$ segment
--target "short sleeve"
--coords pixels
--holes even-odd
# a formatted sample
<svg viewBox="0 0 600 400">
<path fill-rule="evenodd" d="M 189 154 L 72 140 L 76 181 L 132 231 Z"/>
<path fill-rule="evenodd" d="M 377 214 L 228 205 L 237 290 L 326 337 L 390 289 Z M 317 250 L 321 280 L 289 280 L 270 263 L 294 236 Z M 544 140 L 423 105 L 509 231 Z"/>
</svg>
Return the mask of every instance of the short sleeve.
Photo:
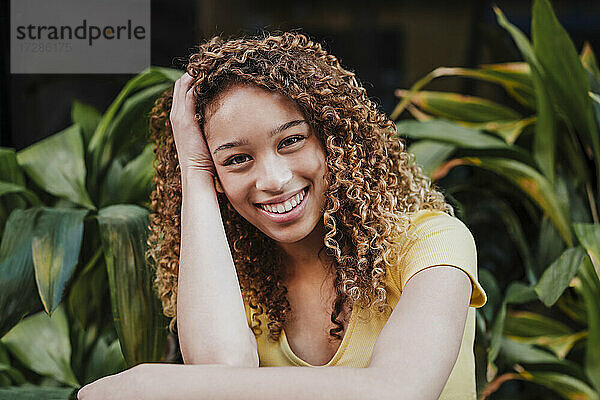
<svg viewBox="0 0 600 400">
<path fill-rule="evenodd" d="M 426 210 L 421 210 L 412 215 L 407 238 L 403 238 L 400 242 L 400 251 L 403 255 L 395 277 L 402 290 L 408 281 L 418 272 L 429 267 L 444 265 L 453 266 L 463 270 L 470 278 L 472 285 L 472 292 L 469 307 L 481 307 L 486 303 L 487 297 L 478 280 L 477 267 L 477 253 L 474 239 L 470 231 L 461 220 L 442 211 Z"/>
</svg>

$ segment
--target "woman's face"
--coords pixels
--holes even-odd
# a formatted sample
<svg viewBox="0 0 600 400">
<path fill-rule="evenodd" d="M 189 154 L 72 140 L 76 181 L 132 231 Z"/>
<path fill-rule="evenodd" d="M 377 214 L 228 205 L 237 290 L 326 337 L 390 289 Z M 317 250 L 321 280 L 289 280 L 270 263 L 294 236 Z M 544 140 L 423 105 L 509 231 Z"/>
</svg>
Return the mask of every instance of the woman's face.
<svg viewBox="0 0 600 400">
<path fill-rule="evenodd" d="M 225 194 L 238 213 L 272 239 L 282 243 L 294 243 L 308 236 L 322 219 L 326 187 L 326 158 L 323 147 L 296 104 L 285 96 L 254 86 L 237 85 L 227 91 L 208 107 L 204 131 L 220 183 L 216 188 Z"/>
</svg>

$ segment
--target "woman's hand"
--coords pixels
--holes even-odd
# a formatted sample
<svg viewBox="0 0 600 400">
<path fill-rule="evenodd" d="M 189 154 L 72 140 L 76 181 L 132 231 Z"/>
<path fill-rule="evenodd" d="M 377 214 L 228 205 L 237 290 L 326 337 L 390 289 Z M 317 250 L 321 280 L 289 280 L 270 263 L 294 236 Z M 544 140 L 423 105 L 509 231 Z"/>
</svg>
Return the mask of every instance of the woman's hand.
<svg viewBox="0 0 600 400">
<path fill-rule="evenodd" d="M 140 386 L 139 377 L 139 365 L 117 374 L 107 376 L 99 379 L 83 387 L 77 392 L 77 400 L 121 400 L 138 399 L 140 394 L 138 391 Z"/>
<path fill-rule="evenodd" d="M 203 134 L 198 122 L 195 118 L 195 100 L 194 89 L 192 85 L 193 79 L 187 72 L 175 82 L 170 119 L 178 156 L 180 167 L 182 174 L 194 170 L 209 172 L 214 177 L 215 175 L 215 167 Z"/>
</svg>

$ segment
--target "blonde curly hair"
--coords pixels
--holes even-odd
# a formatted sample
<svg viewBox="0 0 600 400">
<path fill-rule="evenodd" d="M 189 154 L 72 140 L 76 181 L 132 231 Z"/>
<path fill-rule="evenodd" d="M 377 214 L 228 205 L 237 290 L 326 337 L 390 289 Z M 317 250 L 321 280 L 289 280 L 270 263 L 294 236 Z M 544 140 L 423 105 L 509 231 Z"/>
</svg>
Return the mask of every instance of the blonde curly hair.
<svg viewBox="0 0 600 400">
<path fill-rule="evenodd" d="M 225 40 L 217 36 L 200 45 L 195 53 L 190 56 L 186 69 L 194 79 L 199 125 L 203 128 L 205 109 L 230 87 L 237 84 L 250 84 L 286 95 L 297 104 L 324 147 L 328 166 L 326 200 L 323 221 L 327 231 L 322 248 L 334 261 L 330 267 L 335 276 L 334 284 L 337 295 L 331 316 L 334 327 L 328 331 L 331 337 L 341 340 L 344 327 L 338 318 L 347 302 L 389 313 L 384 279 L 387 268 L 399 262 L 401 256 L 396 250 L 398 238 L 405 234 L 410 225 L 409 215 L 421 209 L 442 210 L 454 216 L 454 211 L 414 162 L 414 156 L 405 151 L 405 144 L 397 138 L 395 124 L 379 111 L 351 72 L 341 67 L 337 58 L 302 34 L 285 32 L 281 34 Z M 169 330 L 175 332 L 180 235 L 181 189 L 180 169 L 169 117 L 172 101 L 172 88 L 155 101 L 151 116 L 151 140 L 155 144 L 154 175 L 155 188 L 151 194 L 150 232 L 146 257 L 156 269 L 155 287 L 162 302 L 164 315 L 171 318 Z M 270 339 L 277 340 L 291 309 L 286 297 L 287 289 L 281 282 L 283 254 L 277 244 L 238 214 L 223 194 L 219 193 L 219 205 L 244 300 L 254 311 L 251 327 L 256 335 L 261 333 L 259 316 L 266 312 Z"/>
</svg>

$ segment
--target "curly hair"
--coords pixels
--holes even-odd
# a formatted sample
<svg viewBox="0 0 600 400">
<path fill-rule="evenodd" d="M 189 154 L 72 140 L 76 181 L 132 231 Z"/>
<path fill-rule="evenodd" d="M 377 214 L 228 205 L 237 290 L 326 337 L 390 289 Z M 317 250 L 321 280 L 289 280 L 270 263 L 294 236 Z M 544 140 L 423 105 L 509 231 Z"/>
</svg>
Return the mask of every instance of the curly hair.
<svg viewBox="0 0 600 400">
<path fill-rule="evenodd" d="M 407 233 L 412 213 L 424 209 L 440 210 L 454 215 L 453 209 L 415 163 L 414 156 L 406 151 L 404 142 L 396 137 L 396 127 L 367 96 L 365 89 L 358 83 L 354 73 L 342 68 L 337 58 L 303 34 L 286 33 L 224 40 L 218 35 L 198 46 L 197 52 L 190 56 L 186 69 L 193 78 L 199 125 L 203 128 L 205 110 L 229 88 L 237 84 L 250 84 L 283 94 L 296 103 L 321 142 L 326 154 L 328 185 L 323 220 L 326 230 L 323 247 L 332 260 L 331 272 L 335 273 L 334 286 L 337 294 L 331 316 L 330 339 L 342 339 L 343 323 L 337 319 L 347 303 L 357 304 L 364 309 L 374 308 L 381 313 L 390 311 L 384 279 L 388 267 L 401 261 L 397 249 L 398 238 Z M 151 115 L 151 139 L 155 146 L 155 188 L 151 194 L 150 230 L 148 256 L 156 270 L 155 287 L 162 302 L 164 315 L 172 318 L 168 329 L 175 331 L 180 235 L 181 188 L 180 170 L 169 117 L 172 101 L 172 89 L 168 89 L 155 103 Z M 266 312 L 270 338 L 277 341 L 291 309 L 282 280 L 282 253 L 276 243 L 238 214 L 223 194 L 218 193 L 219 205 L 244 300 L 254 310 L 251 327 L 256 336 L 262 333 L 258 316 Z"/>
</svg>

